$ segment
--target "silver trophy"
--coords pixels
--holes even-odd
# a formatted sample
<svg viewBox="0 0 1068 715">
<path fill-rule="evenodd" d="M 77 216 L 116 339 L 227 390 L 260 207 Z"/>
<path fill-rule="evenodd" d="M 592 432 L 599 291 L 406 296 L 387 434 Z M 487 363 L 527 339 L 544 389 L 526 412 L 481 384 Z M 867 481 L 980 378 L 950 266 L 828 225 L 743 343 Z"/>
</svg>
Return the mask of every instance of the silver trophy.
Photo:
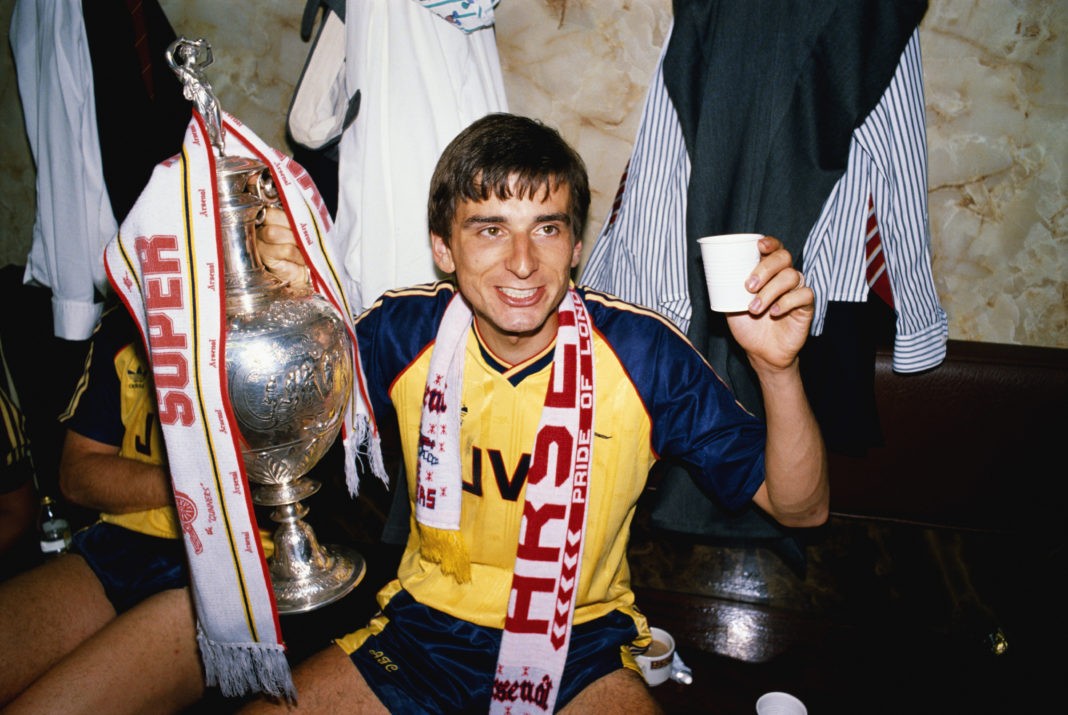
<svg viewBox="0 0 1068 715">
<path fill-rule="evenodd" d="M 225 277 L 226 312 L 225 361 L 229 398 L 242 440 L 242 455 L 255 505 L 275 507 L 269 517 L 278 524 L 273 536 L 274 552 L 268 561 L 277 608 L 282 613 L 305 612 L 330 603 L 349 593 L 363 577 L 367 568 L 362 557 L 350 547 L 320 545 L 311 527 L 303 519 L 309 510 L 299 502 L 318 492 L 320 484 L 306 475 L 326 453 L 338 435 L 353 384 L 352 341 L 341 316 L 331 303 L 307 287 L 297 289 L 266 271 L 256 249 L 255 230 L 267 207 L 279 204 L 268 167 L 254 159 L 226 155 L 224 131 L 218 101 L 201 70 L 212 62 L 211 47 L 203 40 L 178 39 L 167 49 L 166 60 L 184 85 L 184 94 L 203 116 L 211 143 L 217 153 L 216 172 Z"/>
</svg>

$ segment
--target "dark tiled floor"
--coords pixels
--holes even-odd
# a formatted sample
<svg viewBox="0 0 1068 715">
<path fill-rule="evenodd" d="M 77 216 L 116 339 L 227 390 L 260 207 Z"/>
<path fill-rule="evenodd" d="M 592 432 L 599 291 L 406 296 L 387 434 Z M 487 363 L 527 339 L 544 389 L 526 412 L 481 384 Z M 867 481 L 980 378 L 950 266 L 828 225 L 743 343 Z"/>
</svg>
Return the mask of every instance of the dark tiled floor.
<svg viewBox="0 0 1068 715">
<path fill-rule="evenodd" d="M 670 713 L 753 713 L 757 696 L 771 690 L 784 690 L 800 697 L 813 713 L 1028 713 L 1028 706 L 1054 703 L 1060 668 L 1056 666 L 1066 633 L 1057 575 L 1065 574 L 1063 549 L 1009 534 L 951 531 L 834 516 L 826 526 L 805 535 L 805 572 L 799 573 L 772 549 L 775 544 L 703 543 L 654 531 L 638 521 L 632 538 L 633 581 L 640 606 L 652 623 L 674 633 L 681 658 L 694 670 L 692 686 L 669 682 L 653 691 Z M 1009 648 L 995 656 L 991 635 L 1001 629 Z"/>
</svg>

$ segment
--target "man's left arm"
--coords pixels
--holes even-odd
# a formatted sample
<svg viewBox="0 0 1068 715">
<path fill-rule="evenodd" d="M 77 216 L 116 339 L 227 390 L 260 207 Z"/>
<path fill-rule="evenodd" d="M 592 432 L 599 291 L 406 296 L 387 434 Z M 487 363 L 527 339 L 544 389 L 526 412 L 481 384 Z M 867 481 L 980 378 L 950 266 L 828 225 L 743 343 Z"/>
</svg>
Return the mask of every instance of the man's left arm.
<svg viewBox="0 0 1068 715">
<path fill-rule="evenodd" d="M 829 512 L 829 484 L 826 453 L 819 427 L 805 394 L 799 367 L 798 354 L 808 335 L 814 312 L 814 294 L 805 282 L 802 274 L 792 266 L 792 258 L 777 239 L 766 237 L 760 241 L 762 258 L 750 281 L 749 288 L 756 294 L 748 312 L 728 315 L 728 323 L 735 338 L 744 349 L 756 373 L 762 392 L 767 425 L 765 480 L 752 499 L 756 504 L 783 525 L 791 527 L 815 526 L 825 522 Z"/>
</svg>

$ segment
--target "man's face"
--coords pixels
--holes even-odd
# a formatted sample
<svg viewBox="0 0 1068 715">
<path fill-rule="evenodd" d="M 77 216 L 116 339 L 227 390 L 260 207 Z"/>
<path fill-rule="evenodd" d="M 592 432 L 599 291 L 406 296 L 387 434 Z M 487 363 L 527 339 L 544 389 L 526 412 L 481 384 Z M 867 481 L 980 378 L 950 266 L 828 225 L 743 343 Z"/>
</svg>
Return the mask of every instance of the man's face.
<svg viewBox="0 0 1068 715">
<path fill-rule="evenodd" d="M 452 223 L 452 241 L 447 245 L 441 236 L 431 235 L 435 262 L 446 273 L 455 272 L 460 291 L 472 308 L 479 331 L 488 348 L 499 358 L 512 365 L 538 353 L 554 339 L 557 327 L 556 312 L 569 287 L 570 269 L 578 265 L 582 244 L 574 238 L 568 217 L 569 190 L 560 186 L 546 197 L 539 191 L 534 198 L 511 198 L 503 201 L 495 197 L 479 202 L 465 202 L 459 205 Z"/>
</svg>

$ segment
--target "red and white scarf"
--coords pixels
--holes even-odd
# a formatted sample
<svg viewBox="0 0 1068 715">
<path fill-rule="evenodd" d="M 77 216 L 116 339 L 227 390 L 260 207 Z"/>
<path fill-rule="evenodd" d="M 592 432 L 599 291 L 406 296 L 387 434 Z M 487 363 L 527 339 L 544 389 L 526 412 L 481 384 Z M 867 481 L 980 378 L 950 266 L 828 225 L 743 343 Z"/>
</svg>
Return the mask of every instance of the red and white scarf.
<svg viewBox="0 0 1068 715">
<path fill-rule="evenodd" d="M 291 699 L 296 695 L 285 654 L 274 596 L 262 548 L 240 449 L 240 433 L 227 394 L 225 362 L 225 285 L 216 191 L 215 159 L 201 116 L 194 111 L 180 155 L 160 164 L 104 255 L 109 280 L 140 327 L 150 359 L 176 503 L 182 525 L 197 616 L 197 637 L 208 685 L 217 685 L 227 697 L 262 692 Z M 257 159 L 269 168 L 316 289 L 336 307 L 355 341 L 350 309 L 328 248 L 329 214 L 310 176 L 287 156 L 269 147 L 231 115 L 224 116 L 228 153 Z M 354 495 L 358 484 L 356 458 L 369 458 L 373 473 L 384 477 L 376 430 L 367 405 L 358 351 L 353 353 L 355 383 L 340 434 L 346 451 L 346 481 Z"/>
<path fill-rule="evenodd" d="M 558 326 L 551 376 L 532 453 L 510 597 L 495 676 L 491 713 L 552 713 L 567 656 L 581 564 L 593 441 L 594 375 L 592 328 L 581 297 L 571 288 L 557 311 Z M 416 510 L 424 558 L 440 563 L 443 571 L 466 583 L 470 578 L 468 554 L 459 529 L 462 491 L 460 460 L 460 404 L 465 346 L 473 314 L 458 294 L 445 311 L 434 345 L 424 397 L 420 431 Z"/>
</svg>

